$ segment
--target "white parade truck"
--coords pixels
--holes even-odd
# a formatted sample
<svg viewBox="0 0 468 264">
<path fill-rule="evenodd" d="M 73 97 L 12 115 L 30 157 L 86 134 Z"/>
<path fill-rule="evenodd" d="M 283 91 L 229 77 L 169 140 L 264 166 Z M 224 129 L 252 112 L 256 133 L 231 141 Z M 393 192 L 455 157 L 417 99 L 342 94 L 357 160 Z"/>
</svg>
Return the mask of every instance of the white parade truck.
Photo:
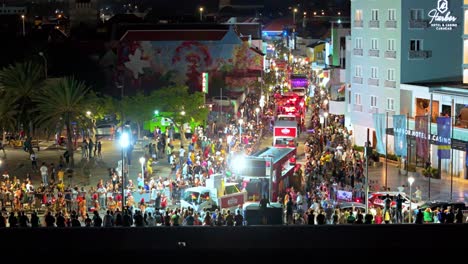
<svg viewBox="0 0 468 264">
<path fill-rule="evenodd" d="M 215 174 L 210 177 L 211 178 L 206 180 L 206 186 L 193 187 L 185 189 L 181 199 L 181 206 L 185 208 L 192 208 L 196 211 L 201 213 L 205 208 L 211 211 L 215 210 L 217 208 L 221 209 L 224 208 L 233 210 L 247 201 L 247 191 L 239 191 L 236 183 L 225 183 L 222 174 Z"/>
</svg>

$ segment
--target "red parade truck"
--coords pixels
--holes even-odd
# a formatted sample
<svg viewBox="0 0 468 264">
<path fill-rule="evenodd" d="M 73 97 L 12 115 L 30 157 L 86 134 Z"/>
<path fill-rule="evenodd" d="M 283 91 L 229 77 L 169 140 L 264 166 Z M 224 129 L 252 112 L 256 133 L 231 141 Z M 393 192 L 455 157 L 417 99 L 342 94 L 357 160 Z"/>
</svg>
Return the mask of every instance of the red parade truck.
<svg viewBox="0 0 468 264">
<path fill-rule="evenodd" d="M 273 129 L 273 147 L 285 147 L 296 148 L 297 146 L 298 129 L 298 125 L 296 121 L 281 120 L 277 119 L 275 122 Z"/>
</svg>

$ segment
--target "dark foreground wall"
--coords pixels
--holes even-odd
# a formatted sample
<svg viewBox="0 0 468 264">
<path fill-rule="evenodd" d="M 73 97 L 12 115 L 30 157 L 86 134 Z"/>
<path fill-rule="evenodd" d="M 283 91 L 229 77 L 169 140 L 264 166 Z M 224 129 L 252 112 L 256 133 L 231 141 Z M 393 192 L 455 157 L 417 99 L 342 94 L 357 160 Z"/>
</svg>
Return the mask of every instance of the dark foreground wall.
<svg viewBox="0 0 468 264">
<path fill-rule="evenodd" d="M 102 255 L 131 255 L 144 253 L 145 256 L 178 255 L 184 253 L 206 255 L 216 254 L 223 255 L 236 255 L 246 252 L 259 255 L 266 253 L 270 256 L 280 255 L 291 250 L 295 252 L 299 249 L 304 252 L 311 250 L 325 250 L 330 249 L 339 254 L 344 249 L 360 252 L 368 252 L 362 249 L 370 248 L 375 249 L 375 252 L 385 252 L 385 249 L 390 249 L 394 252 L 409 252 L 401 249 L 410 249 L 414 252 L 430 252 L 434 250 L 441 252 L 449 251 L 457 254 L 462 253 L 461 249 L 468 249 L 466 239 L 468 235 L 468 224 L 456 225 L 376 225 L 306 226 L 256 226 L 234 227 L 166 227 L 144 228 L 81 228 L 0 229 L 0 238 L 2 251 L 27 253 L 33 255 L 37 253 L 42 254 L 47 251 L 58 252 L 66 252 L 78 250 L 84 254 L 98 253 Z"/>
</svg>

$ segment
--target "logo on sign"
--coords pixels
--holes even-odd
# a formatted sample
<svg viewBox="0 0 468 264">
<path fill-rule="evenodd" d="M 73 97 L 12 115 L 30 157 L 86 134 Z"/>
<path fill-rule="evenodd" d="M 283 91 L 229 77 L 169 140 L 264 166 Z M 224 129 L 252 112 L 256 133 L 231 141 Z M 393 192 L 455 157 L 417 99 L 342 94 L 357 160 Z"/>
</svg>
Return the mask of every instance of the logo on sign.
<svg viewBox="0 0 468 264">
<path fill-rule="evenodd" d="M 230 199 L 227 201 L 227 203 L 230 207 L 231 206 L 237 205 L 238 201 L 236 197 L 235 199 L 234 197 Z"/>
<path fill-rule="evenodd" d="M 290 133 L 290 129 L 286 128 L 284 128 L 280 131 L 284 134 L 289 134 Z"/>
<path fill-rule="evenodd" d="M 448 4 L 448 0 L 438 0 L 437 5 L 437 7 L 429 11 L 428 16 L 429 17 L 431 18 L 429 22 L 430 26 L 434 28 L 439 31 L 449 31 L 459 26 L 458 25 L 457 23 L 453 23 L 457 20 L 457 17 L 451 15 L 451 11 L 449 11 Z"/>
<path fill-rule="evenodd" d="M 446 0 L 439 0 L 437 6 L 437 10 L 441 13 L 443 14 L 444 13 L 448 10 L 448 1 Z"/>
</svg>

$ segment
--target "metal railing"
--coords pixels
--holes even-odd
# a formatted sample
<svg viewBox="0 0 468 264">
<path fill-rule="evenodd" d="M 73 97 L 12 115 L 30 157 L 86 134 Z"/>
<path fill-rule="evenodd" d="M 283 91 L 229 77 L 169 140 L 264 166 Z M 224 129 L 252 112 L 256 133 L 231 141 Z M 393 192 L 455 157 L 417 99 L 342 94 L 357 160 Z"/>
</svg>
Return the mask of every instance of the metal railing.
<svg viewBox="0 0 468 264">
<path fill-rule="evenodd" d="M 385 21 L 385 27 L 388 28 L 397 28 L 397 21 L 395 20 L 387 20 L 389 21 Z"/>
</svg>

